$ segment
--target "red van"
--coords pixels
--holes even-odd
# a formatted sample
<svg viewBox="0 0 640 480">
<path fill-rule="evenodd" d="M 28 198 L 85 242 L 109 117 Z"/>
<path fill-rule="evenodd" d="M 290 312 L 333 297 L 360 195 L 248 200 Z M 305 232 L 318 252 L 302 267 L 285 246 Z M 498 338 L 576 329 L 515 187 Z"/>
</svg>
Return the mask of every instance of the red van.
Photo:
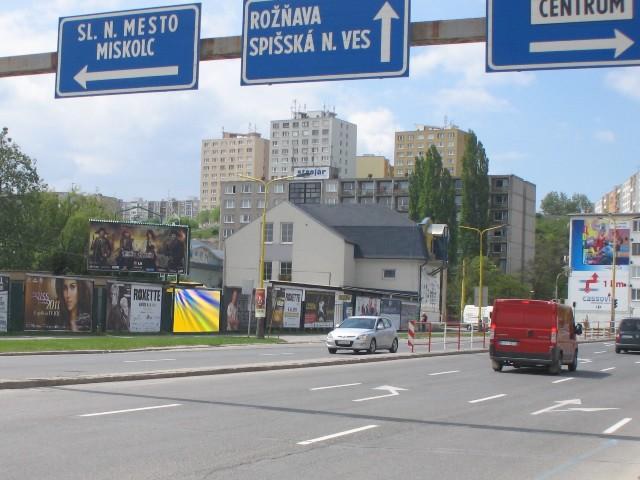
<svg viewBox="0 0 640 480">
<path fill-rule="evenodd" d="M 493 370 L 500 372 L 505 365 L 519 366 L 546 366 L 551 374 L 559 374 L 562 364 L 567 365 L 570 371 L 576 371 L 578 363 L 578 346 L 576 335 L 582 334 L 582 325 L 575 325 L 572 307 L 549 301 L 514 299 L 496 299 L 491 317 L 490 342 L 490 356 Z"/>
</svg>

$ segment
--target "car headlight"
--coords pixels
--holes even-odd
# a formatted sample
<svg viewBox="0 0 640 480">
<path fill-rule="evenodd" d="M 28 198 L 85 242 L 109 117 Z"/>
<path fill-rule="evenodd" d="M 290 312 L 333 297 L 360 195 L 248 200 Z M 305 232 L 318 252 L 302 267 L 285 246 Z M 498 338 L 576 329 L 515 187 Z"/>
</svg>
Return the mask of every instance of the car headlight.
<svg viewBox="0 0 640 480">
<path fill-rule="evenodd" d="M 369 336 L 369 334 L 362 334 L 358 336 L 357 336 L 356 340 L 367 340 Z"/>
<path fill-rule="evenodd" d="M 328 341 L 329 340 L 333 339 L 333 336 L 331 332 L 329 332 L 327 336 Z"/>
</svg>

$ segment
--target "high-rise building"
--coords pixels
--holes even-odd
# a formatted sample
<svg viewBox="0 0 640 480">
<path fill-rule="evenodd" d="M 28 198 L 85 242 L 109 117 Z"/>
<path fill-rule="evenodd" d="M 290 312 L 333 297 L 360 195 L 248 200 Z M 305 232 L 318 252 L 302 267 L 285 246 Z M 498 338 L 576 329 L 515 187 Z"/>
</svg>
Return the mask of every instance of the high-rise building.
<svg viewBox="0 0 640 480">
<path fill-rule="evenodd" d="M 313 166 L 332 167 L 336 169 L 340 177 L 354 176 L 356 166 L 357 126 L 349 122 L 339 119 L 334 112 L 324 110 L 320 111 L 293 111 L 293 118 L 282 120 L 271 120 L 271 146 L 268 177 L 271 179 L 291 176 L 295 167 L 309 167 Z"/>
<path fill-rule="evenodd" d="M 195 219 L 200 211 L 200 202 L 196 197 L 192 197 L 185 200 L 170 199 L 158 200 L 158 201 L 139 198 L 129 201 L 120 200 L 119 211 L 120 218 L 124 221 L 140 221 L 163 222 L 173 218 L 177 218 L 186 217 Z"/>
<path fill-rule="evenodd" d="M 200 191 L 201 209 L 208 210 L 221 205 L 221 182 L 237 178 L 238 174 L 246 175 L 264 179 L 267 175 L 269 148 L 269 140 L 262 138 L 260 133 L 252 132 L 245 134 L 223 132 L 223 139 L 206 139 L 202 141 L 201 154 L 201 170 Z"/>
<path fill-rule="evenodd" d="M 462 175 L 462 158 L 469 133 L 461 130 L 456 125 L 450 125 L 443 127 L 439 127 L 419 125 L 414 131 L 403 131 L 395 133 L 394 175 L 399 177 L 411 175 L 414 171 L 416 158 L 426 157 L 427 152 L 432 145 L 436 147 L 442 158 L 443 167 L 448 169 L 453 177 Z"/>
<path fill-rule="evenodd" d="M 599 214 L 606 213 L 635 213 L 640 212 L 640 172 L 637 172 L 632 175 L 620 185 L 615 186 L 611 191 L 604 194 L 595 204 L 594 212 Z"/>
</svg>

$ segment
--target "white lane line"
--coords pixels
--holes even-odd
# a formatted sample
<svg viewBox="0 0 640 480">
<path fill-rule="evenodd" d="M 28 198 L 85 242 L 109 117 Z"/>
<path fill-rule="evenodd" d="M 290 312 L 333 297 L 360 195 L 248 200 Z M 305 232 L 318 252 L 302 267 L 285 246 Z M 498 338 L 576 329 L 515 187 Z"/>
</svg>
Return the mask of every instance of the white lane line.
<svg viewBox="0 0 640 480">
<path fill-rule="evenodd" d="M 556 384 L 572 380 L 576 379 L 573 377 L 568 377 L 566 378 L 565 378 L 553 381 L 553 382 L 551 383 Z"/>
<path fill-rule="evenodd" d="M 176 359 L 172 359 L 169 358 L 165 359 L 157 359 L 137 360 L 125 360 L 124 363 L 133 363 L 152 362 L 157 362 L 172 361 L 176 361 Z"/>
<path fill-rule="evenodd" d="M 290 355 L 294 355 L 294 353 L 267 353 L 265 354 L 261 354 L 264 356 L 277 356 Z"/>
<path fill-rule="evenodd" d="M 637 361 L 634 363 L 639 364 L 640 364 L 640 361 Z"/>
<path fill-rule="evenodd" d="M 300 442 L 296 443 L 299 445 L 308 445 L 319 442 L 335 438 L 352 434 L 371 429 L 379 427 L 376 425 L 369 425 L 363 427 L 341 432 L 334 434 Z"/>
<path fill-rule="evenodd" d="M 625 418 L 620 421 L 607 429 L 602 433 L 605 434 L 611 434 L 615 432 L 622 427 L 628 423 L 633 419 L 631 418 Z"/>
<path fill-rule="evenodd" d="M 316 391 L 321 390 L 338 388 L 354 386 L 360 385 L 363 383 L 353 383 L 349 384 L 337 385 L 321 387 L 311 388 L 310 391 Z"/>
<path fill-rule="evenodd" d="M 607 352 L 605 351 L 596 351 L 598 352 L 594 352 L 594 354 L 602 354 Z"/>
<path fill-rule="evenodd" d="M 613 343 L 604 343 L 604 346 L 612 346 L 615 344 Z"/>
<path fill-rule="evenodd" d="M 429 376 L 445 375 L 446 374 L 457 373 L 461 372 L 458 370 L 453 370 L 455 371 L 450 371 L 438 372 L 429 374 Z"/>
<path fill-rule="evenodd" d="M 499 398 L 504 397 L 508 394 L 499 394 L 493 396 L 482 398 L 470 401 L 468 401 L 468 403 L 473 404 L 482 402 Z"/>
<path fill-rule="evenodd" d="M 616 367 L 611 367 L 607 368 L 600 370 L 600 372 L 604 372 L 611 371 L 616 369 Z"/>
<path fill-rule="evenodd" d="M 140 408 L 123 410 L 103 412 L 87 414 L 79 415 L 81 417 L 89 417 L 109 415 L 116 414 L 133 412 L 150 410 L 166 408 L 181 406 L 181 404 L 167 404 L 169 405 L 164 405 Z"/>
</svg>

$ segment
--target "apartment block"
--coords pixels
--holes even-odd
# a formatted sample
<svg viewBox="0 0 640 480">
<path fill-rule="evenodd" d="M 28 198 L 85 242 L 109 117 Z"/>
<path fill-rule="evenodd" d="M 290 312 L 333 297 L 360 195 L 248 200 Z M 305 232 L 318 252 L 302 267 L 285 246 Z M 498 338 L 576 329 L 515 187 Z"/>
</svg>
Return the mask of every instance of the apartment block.
<svg viewBox="0 0 640 480">
<path fill-rule="evenodd" d="M 390 162 L 386 157 L 377 155 L 365 154 L 356 157 L 356 165 L 355 178 L 385 178 L 393 176 L 393 166 L 391 166 Z"/>
<path fill-rule="evenodd" d="M 604 194 L 599 200 L 595 202 L 594 212 L 598 214 L 609 213 L 635 213 L 640 212 L 640 172 L 637 172 L 632 175 L 620 185 L 615 186 L 611 191 Z"/>
<path fill-rule="evenodd" d="M 140 198 L 129 201 L 120 200 L 119 208 L 120 212 L 120 218 L 124 221 L 141 221 L 162 222 L 174 217 L 181 217 L 196 218 L 200 210 L 200 202 L 198 198 L 193 197 L 185 200 L 169 199 L 155 201 Z"/>
<path fill-rule="evenodd" d="M 262 138 L 260 134 L 255 132 L 245 133 L 237 133 L 223 132 L 223 137 L 218 139 L 208 139 L 202 140 L 201 155 L 200 196 L 202 210 L 208 210 L 221 205 L 221 182 L 236 178 L 240 174 L 264 179 L 267 175 L 269 148 L 269 140 Z"/>
<path fill-rule="evenodd" d="M 443 167 L 448 169 L 453 177 L 461 176 L 462 170 L 462 158 L 464 154 L 465 144 L 469 134 L 454 125 L 439 127 L 418 125 L 416 130 L 395 132 L 394 175 L 399 177 L 411 175 L 415 168 L 415 159 L 425 157 L 431 146 L 435 145 L 442 158 Z"/>
<path fill-rule="evenodd" d="M 356 125 L 338 118 L 335 112 L 323 110 L 319 111 L 293 111 L 293 117 L 288 119 L 271 121 L 271 148 L 269 158 L 269 170 L 268 175 L 269 179 L 291 176 L 295 167 L 331 167 L 336 169 L 341 177 L 355 175 L 356 163 L 357 129 Z"/>
</svg>

